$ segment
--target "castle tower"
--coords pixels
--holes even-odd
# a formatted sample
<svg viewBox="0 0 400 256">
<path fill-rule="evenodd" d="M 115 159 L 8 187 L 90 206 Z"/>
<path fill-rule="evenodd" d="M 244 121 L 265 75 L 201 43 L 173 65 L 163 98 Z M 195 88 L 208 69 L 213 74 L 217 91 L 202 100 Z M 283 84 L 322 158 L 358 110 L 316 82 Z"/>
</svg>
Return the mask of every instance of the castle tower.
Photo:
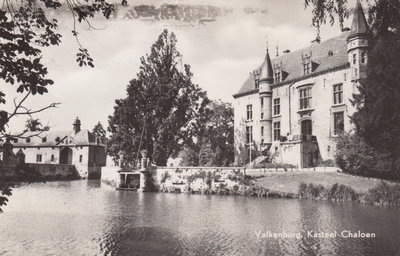
<svg viewBox="0 0 400 256">
<path fill-rule="evenodd" d="M 369 46 L 368 39 L 368 34 L 369 30 L 363 10 L 359 0 L 357 0 L 356 8 L 355 9 L 351 28 L 347 40 L 348 56 L 350 64 L 351 70 L 351 80 L 356 82 L 361 78 L 366 78 L 366 70 L 368 59 L 368 50 Z"/>
<path fill-rule="evenodd" d="M 81 122 L 78 118 L 77 116 L 73 124 L 73 129 L 75 133 L 75 134 L 79 132 L 80 132 L 81 128 L 80 129 L 81 125 Z"/>
<path fill-rule="evenodd" d="M 262 117 L 260 121 L 261 129 L 265 131 L 261 138 L 264 144 L 270 145 L 272 142 L 272 90 L 271 86 L 273 83 L 273 71 L 268 49 L 265 58 L 264 64 L 261 71 L 260 75 L 259 86 L 259 93 L 261 105 Z"/>
</svg>

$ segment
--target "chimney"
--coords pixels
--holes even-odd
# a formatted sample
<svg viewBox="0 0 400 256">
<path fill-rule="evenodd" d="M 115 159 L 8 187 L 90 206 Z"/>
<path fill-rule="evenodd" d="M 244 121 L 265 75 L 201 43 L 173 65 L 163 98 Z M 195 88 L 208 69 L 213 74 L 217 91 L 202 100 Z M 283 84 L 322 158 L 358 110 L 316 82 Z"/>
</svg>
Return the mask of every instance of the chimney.
<svg viewBox="0 0 400 256">
<path fill-rule="evenodd" d="M 78 118 L 77 116 L 73 124 L 73 129 L 75 133 L 75 134 L 79 132 L 80 132 L 81 128 L 80 130 L 81 123 L 79 119 Z"/>
</svg>

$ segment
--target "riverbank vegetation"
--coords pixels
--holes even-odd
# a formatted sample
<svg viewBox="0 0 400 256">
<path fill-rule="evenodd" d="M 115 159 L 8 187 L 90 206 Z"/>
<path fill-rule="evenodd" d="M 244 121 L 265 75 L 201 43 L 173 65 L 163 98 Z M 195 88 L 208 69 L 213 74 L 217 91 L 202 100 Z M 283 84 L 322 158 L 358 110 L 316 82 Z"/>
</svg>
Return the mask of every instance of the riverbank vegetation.
<svg viewBox="0 0 400 256">
<path fill-rule="evenodd" d="M 371 204 L 379 206 L 400 206 L 400 185 L 394 182 L 385 182 L 379 179 L 374 179 L 362 177 L 356 177 L 351 175 L 340 173 L 318 173 L 314 172 L 300 173 L 270 173 L 263 177 L 254 177 L 246 175 L 238 171 L 235 172 L 219 174 L 215 172 L 207 171 L 199 171 L 176 183 L 171 182 L 173 175 L 166 173 L 163 178 L 160 188 L 161 192 L 179 193 L 183 192 L 193 194 L 235 195 L 240 196 L 262 197 L 269 198 L 291 198 L 332 201 L 339 202 L 353 202 Z M 307 182 L 314 179 L 313 183 Z"/>
</svg>

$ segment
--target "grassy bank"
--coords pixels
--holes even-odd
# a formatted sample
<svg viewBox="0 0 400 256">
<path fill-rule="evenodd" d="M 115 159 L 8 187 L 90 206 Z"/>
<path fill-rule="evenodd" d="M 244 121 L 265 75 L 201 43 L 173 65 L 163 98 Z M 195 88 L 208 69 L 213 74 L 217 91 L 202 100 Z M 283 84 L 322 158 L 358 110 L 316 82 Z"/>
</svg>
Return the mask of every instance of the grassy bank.
<svg viewBox="0 0 400 256">
<path fill-rule="evenodd" d="M 340 173 L 316 173 L 310 172 L 308 173 L 278 173 L 268 174 L 264 177 L 256 178 L 255 185 L 261 188 L 276 191 L 276 194 L 295 193 L 298 198 L 302 199 L 325 200 L 343 202 L 355 202 L 373 204 L 379 206 L 400 206 L 400 187 L 399 183 L 383 181 L 379 179 L 368 178 Z"/>
<path fill-rule="evenodd" d="M 350 187 L 358 193 L 365 193 L 369 190 L 379 185 L 381 180 L 377 179 L 350 175 L 342 173 L 334 172 L 323 173 L 321 172 L 293 172 L 287 173 L 283 172 L 279 173 L 268 173 L 264 176 L 256 179 L 255 185 L 272 190 L 276 191 L 280 191 L 288 193 L 298 193 L 299 188 L 300 184 L 305 183 L 312 183 L 321 185 L 326 188 L 330 187 L 337 183 Z M 390 181 L 389 184 L 393 184 Z"/>
<path fill-rule="evenodd" d="M 333 172 L 329 173 L 313 172 L 283 173 L 275 172 L 277 173 L 268 173 L 262 177 L 253 177 L 240 175 L 233 177 L 230 174 L 227 179 L 239 182 L 235 186 L 229 187 L 222 185 L 210 189 L 210 185 L 209 187 L 200 191 L 185 190 L 185 192 L 193 193 L 248 196 L 272 198 L 293 198 L 319 200 L 324 200 L 342 202 L 351 202 L 366 203 L 381 206 L 400 206 L 400 184 L 393 182 L 387 182 L 377 179 L 355 176 Z M 162 192 L 184 192 L 180 189 L 176 190 L 167 190 Z"/>
</svg>

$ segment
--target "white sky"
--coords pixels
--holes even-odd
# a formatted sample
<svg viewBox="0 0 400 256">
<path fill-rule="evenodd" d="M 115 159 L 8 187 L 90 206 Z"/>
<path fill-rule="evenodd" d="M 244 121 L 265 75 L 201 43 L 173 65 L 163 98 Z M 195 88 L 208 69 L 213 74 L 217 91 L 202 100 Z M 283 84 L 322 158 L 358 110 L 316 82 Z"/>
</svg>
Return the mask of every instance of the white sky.
<svg viewBox="0 0 400 256">
<path fill-rule="evenodd" d="M 316 36 L 316 30 L 311 27 L 311 9 L 304 9 L 304 0 L 220 0 L 214 1 L 194 0 L 169 1 L 185 4 L 192 3 L 202 5 L 209 4 L 233 9 L 233 13 L 224 17 L 218 17 L 216 21 L 200 25 L 195 22 L 190 27 L 176 21 L 160 21 L 117 19 L 108 20 L 98 19 L 92 21 L 94 26 L 102 29 L 88 31 L 84 25 L 79 30 L 81 43 L 88 49 L 95 62 L 95 68 L 79 67 L 75 61 L 78 46 L 71 34 L 72 22 L 69 16 L 60 18 L 60 32 L 63 36 L 61 45 L 44 50 L 43 58 L 49 69 L 49 77 L 56 83 L 48 87 L 49 93 L 30 98 L 27 104 L 31 108 L 43 106 L 52 102 L 62 102 L 58 108 L 48 110 L 36 116 L 56 130 L 71 129 L 73 120 L 78 116 L 82 123 L 82 129 L 91 129 L 99 120 L 106 128 L 108 124 L 107 117 L 113 113 L 114 100 L 125 97 L 127 83 L 136 76 L 140 63 L 139 58 L 148 53 L 152 44 L 164 28 L 175 33 L 178 41 L 177 47 L 183 56 L 183 62 L 191 65 L 194 76 L 193 81 L 205 90 L 211 99 L 221 99 L 228 102 L 233 102 L 232 94 L 238 91 L 250 72 L 263 62 L 265 51 L 267 34 L 271 56 L 275 56 L 277 44 L 281 55 L 285 49 L 295 50 L 307 46 Z M 322 40 L 335 36 L 340 33 L 339 26 L 336 22 L 333 27 L 327 25 L 322 28 Z M 0 81 L 1 90 L 6 92 L 8 101 L 7 108 L 12 107 L 12 98 L 16 96 L 15 88 Z M 257 13 L 249 16 L 242 11 L 244 7 L 267 9 L 267 14 Z M 15 130 L 22 129 L 26 118 L 18 118 L 11 123 L 11 128 Z M 164 1 L 132 1 L 128 1 L 131 6 L 143 3 L 149 4 L 153 2 L 157 5 Z M 355 6 L 355 1 L 349 1 L 349 7 Z M 351 15 L 345 25 L 350 26 Z"/>
</svg>

